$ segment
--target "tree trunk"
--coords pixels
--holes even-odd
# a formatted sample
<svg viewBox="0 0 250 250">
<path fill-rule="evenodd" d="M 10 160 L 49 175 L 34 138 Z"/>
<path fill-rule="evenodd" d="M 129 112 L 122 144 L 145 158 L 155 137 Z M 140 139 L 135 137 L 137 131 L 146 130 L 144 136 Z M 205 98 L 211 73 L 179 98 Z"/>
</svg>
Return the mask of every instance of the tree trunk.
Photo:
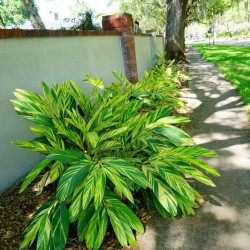
<svg viewBox="0 0 250 250">
<path fill-rule="evenodd" d="M 0 16 L 0 22 L 1 22 L 3 27 L 6 28 L 6 26 L 3 19 L 1 15 Z"/>
<path fill-rule="evenodd" d="M 37 9 L 34 4 L 34 1 L 32 0 L 21 0 L 24 7 L 27 11 L 29 15 L 29 18 L 31 22 L 34 29 L 40 29 L 44 30 L 45 29 L 45 25 L 43 23 L 39 14 L 38 13 Z"/>
<path fill-rule="evenodd" d="M 187 11 L 188 0 L 166 0 L 167 8 L 166 32 L 166 44 L 165 42 L 166 59 L 167 59 L 179 61 L 186 61 L 186 59 L 184 51 L 184 35 L 186 19 L 187 15 L 186 11 Z"/>
</svg>

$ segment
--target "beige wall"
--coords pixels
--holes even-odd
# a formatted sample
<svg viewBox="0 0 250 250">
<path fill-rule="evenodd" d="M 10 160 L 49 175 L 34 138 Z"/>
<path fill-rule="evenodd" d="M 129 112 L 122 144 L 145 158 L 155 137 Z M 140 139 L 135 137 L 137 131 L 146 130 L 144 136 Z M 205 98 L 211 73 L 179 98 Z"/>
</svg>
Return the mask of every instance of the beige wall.
<svg viewBox="0 0 250 250">
<path fill-rule="evenodd" d="M 41 159 L 41 155 L 24 149 L 21 149 L 11 144 L 12 140 L 26 140 L 31 139 L 34 135 L 27 128 L 30 124 L 22 119 L 15 113 L 9 100 L 14 98 L 13 91 L 17 88 L 41 92 L 40 81 L 42 80 L 49 84 L 55 82 L 59 83 L 66 79 L 71 79 L 78 83 L 89 92 L 90 86 L 82 81 L 84 79 L 83 72 L 95 77 L 99 77 L 103 79 L 106 87 L 114 80 L 111 71 L 119 71 L 123 72 L 123 68 L 120 45 L 120 36 L 90 36 L 88 37 L 73 37 L 14 39 L 0 39 L 0 115 L 1 119 L 0 128 L 0 191 L 9 186 L 19 178 L 25 174 Z"/>
<path fill-rule="evenodd" d="M 136 54 L 137 66 L 138 76 L 139 78 L 144 77 L 144 71 L 148 71 L 153 63 L 155 62 L 154 59 L 154 55 L 159 52 L 162 53 L 164 52 L 164 46 L 163 37 L 156 37 L 156 40 L 152 37 L 148 36 L 135 36 L 135 46 Z M 155 43 L 154 45 L 154 41 L 156 41 L 156 45 Z"/>
<path fill-rule="evenodd" d="M 148 71 L 149 70 L 151 65 L 152 65 L 151 44 L 151 37 L 149 36 L 135 36 L 135 44 L 136 56 L 137 64 L 138 78 L 140 78 L 144 76 L 144 71 Z"/>
<path fill-rule="evenodd" d="M 164 53 L 164 41 L 163 37 L 156 37 L 156 44 L 157 52 Z"/>
<path fill-rule="evenodd" d="M 66 79 L 72 79 L 85 89 L 88 94 L 92 86 L 82 80 L 84 79 L 83 72 L 95 77 L 103 78 L 105 86 L 109 86 L 114 79 L 111 71 L 119 71 L 124 73 L 122 60 L 120 36 L 86 36 L 76 37 L 23 38 L 7 39 L 0 39 L 0 115 L 1 119 L 0 126 L 0 191 L 8 187 L 25 174 L 43 157 L 39 154 L 11 145 L 11 141 L 18 140 L 27 140 L 31 139 L 35 136 L 28 128 L 31 124 L 20 118 L 14 111 L 13 107 L 10 102 L 10 99 L 14 99 L 13 91 L 17 88 L 35 91 L 41 93 L 40 81 L 42 80 L 49 84 L 56 82 L 60 83 Z M 144 71 L 149 69 L 152 64 L 152 53 L 153 49 L 152 38 L 149 36 L 135 36 L 135 43 L 138 73 L 139 77 L 143 77 Z M 156 46 L 157 50 L 162 50 L 161 38 L 156 37 Z"/>
</svg>

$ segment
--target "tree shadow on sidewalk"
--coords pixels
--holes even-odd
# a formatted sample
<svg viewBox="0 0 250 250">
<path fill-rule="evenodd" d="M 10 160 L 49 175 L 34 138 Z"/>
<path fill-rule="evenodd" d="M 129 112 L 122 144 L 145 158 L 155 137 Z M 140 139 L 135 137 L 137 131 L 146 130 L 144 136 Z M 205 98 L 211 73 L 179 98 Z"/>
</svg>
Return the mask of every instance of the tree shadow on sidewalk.
<svg viewBox="0 0 250 250">
<path fill-rule="evenodd" d="M 205 204 L 203 207 L 196 210 L 196 215 L 189 218 L 175 219 L 173 222 L 165 220 L 158 216 L 152 219 L 145 236 L 141 242 L 144 244 L 140 249 L 152 250 L 173 249 L 200 249 L 208 250 L 213 249 L 219 250 L 228 249 L 250 249 L 250 155 L 249 132 L 247 113 L 242 101 L 237 92 L 231 84 L 226 81 L 222 75 L 213 64 L 205 62 L 197 51 L 191 48 L 189 51 L 189 58 L 191 62 L 191 68 L 190 72 L 192 79 L 190 83 L 190 91 L 188 99 L 188 113 L 192 121 L 193 130 L 186 131 L 194 138 L 198 145 L 210 149 L 221 156 L 218 158 L 208 158 L 204 160 L 216 169 L 222 177 L 212 178 L 217 187 L 210 187 L 199 183 L 195 183 L 196 189 L 204 196 Z"/>
</svg>

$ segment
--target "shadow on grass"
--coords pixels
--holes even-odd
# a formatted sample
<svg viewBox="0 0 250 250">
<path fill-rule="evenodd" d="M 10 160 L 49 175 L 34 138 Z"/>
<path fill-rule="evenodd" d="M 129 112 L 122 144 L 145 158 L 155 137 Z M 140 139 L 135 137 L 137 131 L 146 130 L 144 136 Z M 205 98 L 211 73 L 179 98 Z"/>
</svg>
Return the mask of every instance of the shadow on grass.
<svg viewBox="0 0 250 250">
<path fill-rule="evenodd" d="M 196 44 L 195 47 L 199 50 L 206 60 L 215 64 L 231 83 L 238 89 L 240 94 L 244 100 L 246 104 L 250 104 L 250 47 L 235 46 L 221 45 L 213 46 L 201 44 Z"/>
</svg>

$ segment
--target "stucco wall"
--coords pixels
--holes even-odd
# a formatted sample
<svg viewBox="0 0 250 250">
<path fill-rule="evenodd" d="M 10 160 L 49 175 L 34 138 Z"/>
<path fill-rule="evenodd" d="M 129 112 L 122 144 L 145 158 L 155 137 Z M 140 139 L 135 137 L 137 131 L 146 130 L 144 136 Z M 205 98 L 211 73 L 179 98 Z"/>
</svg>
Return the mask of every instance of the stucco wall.
<svg viewBox="0 0 250 250">
<path fill-rule="evenodd" d="M 123 72 L 123 68 L 119 36 L 90 36 L 88 37 L 70 37 L 36 38 L 0 39 L 0 115 L 1 119 L 0 128 L 0 191 L 11 185 L 19 178 L 25 174 L 41 159 L 41 155 L 24 149 L 21 149 L 11 144 L 12 140 L 26 140 L 31 139 L 34 135 L 28 128 L 29 123 L 20 118 L 15 112 L 9 100 L 14 98 L 13 91 L 17 88 L 41 92 L 40 81 L 42 80 L 49 84 L 55 82 L 59 83 L 66 79 L 71 79 L 78 83 L 89 92 L 90 87 L 87 83 L 82 81 L 84 79 L 83 72 L 95 77 L 101 77 L 107 87 L 113 79 L 111 71 L 119 71 Z"/>
<path fill-rule="evenodd" d="M 156 37 L 156 44 L 157 52 L 163 53 L 164 51 L 164 41 L 163 37 Z"/>
<path fill-rule="evenodd" d="M 118 35 L 95 36 L 52 37 L 0 39 L 0 115 L 1 119 L 0 128 L 0 192 L 11 185 L 18 179 L 27 173 L 42 157 L 40 154 L 19 148 L 11 144 L 11 141 L 18 140 L 27 140 L 32 139 L 35 135 L 28 128 L 31 124 L 22 119 L 16 114 L 9 99 L 14 99 L 13 91 L 17 88 L 35 91 L 41 93 L 40 81 L 42 80 L 50 85 L 54 82 L 60 83 L 66 79 L 71 79 L 78 83 L 88 94 L 92 88 L 90 84 L 83 82 L 84 77 L 84 73 L 103 79 L 105 86 L 109 86 L 114 79 L 111 71 L 119 71 L 124 73 L 123 62 L 121 48 L 121 37 Z M 135 36 L 135 45 L 138 74 L 139 78 L 144 76 L 144 71 L 149 69 L 153 62 L 154 53 L 158 50 L 163 51 L 163 47 L 162 38 L 156 36 L 156 43 L 155 45 L 151 36 Z"/>
<path fill-rule="evenodd" d="M 153 39 L 149 36 L 135 36 L 135 44 L 136 56 L 137 66 L 138 76 L 139 78 L 144 77 L 144 71 L 148 71 L 149 70 L 151 65 L 152 65 L 151 44 L 151 39 Z"/>
</svg>

